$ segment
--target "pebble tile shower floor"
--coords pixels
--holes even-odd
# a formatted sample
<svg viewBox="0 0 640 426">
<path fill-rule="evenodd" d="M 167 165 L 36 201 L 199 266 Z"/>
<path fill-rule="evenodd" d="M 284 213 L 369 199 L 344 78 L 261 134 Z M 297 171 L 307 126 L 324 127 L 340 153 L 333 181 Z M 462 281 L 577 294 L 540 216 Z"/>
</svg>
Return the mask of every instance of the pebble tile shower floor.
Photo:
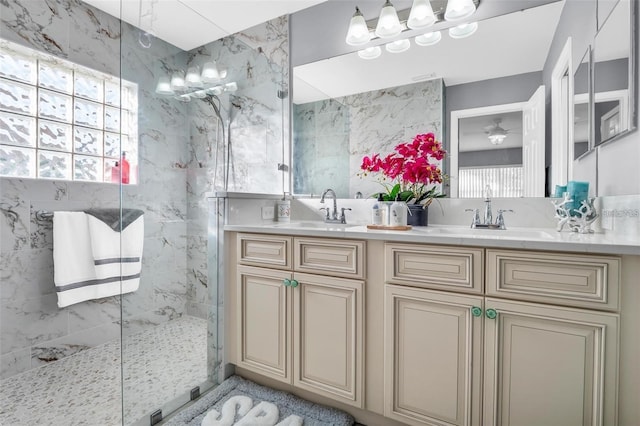
<svg viewBox="0 0 640 426">
<path fill-rule="evenodd" d="M 115 426 L 122 424 L 122 397 L 124 392 L 124 416 L 127 423 L 135 422 L 152 411 L 207 379 L 207 329 L 206 320 L 185 316 L 159 325 L 151 329 L 125 338 L 123 354 L 124 365 L 121 371 L 121 345 L 119 340 L 86 350 L 52 363 L 0 381 L 0 426 L 46 425 L 55 426 L 86 425 Z"/>
</svg>

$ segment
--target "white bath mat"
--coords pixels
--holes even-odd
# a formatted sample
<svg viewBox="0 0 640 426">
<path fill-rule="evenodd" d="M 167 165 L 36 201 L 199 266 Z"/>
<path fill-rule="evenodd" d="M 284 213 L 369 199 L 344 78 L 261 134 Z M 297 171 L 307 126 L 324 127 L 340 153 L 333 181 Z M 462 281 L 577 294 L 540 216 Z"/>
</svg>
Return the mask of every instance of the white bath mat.
<svg viewBox="0 0 640 426">
<path fill-rule="evenodd" d="M 354 424 L 354 418 L 343 411 L 306 401 L 291 394 L 262 386 L 238 376 L 232 376 L 225 381 L 212 391 L 204 395 L 193 404 L 171 418 L 164 424 L 168 426 L 256 426 L 260 425 L 271 426 L 318 426 L 322 425 L 349 426 Z"/>
</svg>

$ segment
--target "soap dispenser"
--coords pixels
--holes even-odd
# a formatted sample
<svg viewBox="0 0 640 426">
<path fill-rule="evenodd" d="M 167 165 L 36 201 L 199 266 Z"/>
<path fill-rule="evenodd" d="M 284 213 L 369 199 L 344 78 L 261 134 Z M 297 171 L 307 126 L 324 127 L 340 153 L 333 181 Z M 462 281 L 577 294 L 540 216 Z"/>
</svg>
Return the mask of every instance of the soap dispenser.
<svg viewBox="0 0 640 426">
<path fill-rule="evenodd" d="M 372 207 L 372 225 L 385 225 L 385 207 L 383 203 L 383 195 L 384 194 L 380 193 L 377 200 Z"/>
<path fill-rule="evenodd" d="M 400 195 L 398 194 L 390 209 L 390 226 L 407 226 L 407 207 L 406 203 L 401 201 Z"/>
</svg>

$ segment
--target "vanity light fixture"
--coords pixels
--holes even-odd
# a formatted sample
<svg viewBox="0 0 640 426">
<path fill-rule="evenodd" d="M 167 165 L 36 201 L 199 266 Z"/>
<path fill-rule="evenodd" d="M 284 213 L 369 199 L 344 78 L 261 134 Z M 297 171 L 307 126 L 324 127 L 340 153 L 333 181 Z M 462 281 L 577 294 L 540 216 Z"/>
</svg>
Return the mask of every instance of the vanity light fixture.
<svg viewBox="0 0 640 426">
<path fill-rule="evenodd" d="M 410 43 L 409 39 L 401 39 L 386 44 L 384 49 L 391 53 L 401 53 L 407 51 L 410 47 Z"/>
<path fill-rule="evenodd" d="M 380 47 L 378 46 L 371 46 L 359 51 L 358 50 L 358 55 L 360 58 L 369 60 L 370 59 L 375 59 L 377 58 L 381 55 L 382 51 Z"/>
<path fill-rule="evenodd" d="M 226 70 L 218 68 L 215 62 L 207 62 L 202 66 L 202 70 L 196 65 L 189 66 L 185 75 L 184 70 L 178 69 L 171 73 L 171 77 L 164 75 L 159 77 L 156 86 L 155 93 L 164 96 L 171 96 L 183 102 L 187 102 L 194 98 L 204 98 L 208 95 L 218 95 L 224 92 L 232 92 L 237 91 L 238 87 L 236 82 L 225 82 L 223 81 L 227 74 Z"/>
<path fill-rule="evenodd" d="M 449 21 L 460 21 L 472 15 L 477 10 L 477 6 L 481 0 L 413 0 L 411 9 L 400 10 L 400 17 L 390 0 L 385 0 L 378 19 L 367 22 L 363 14 L 357 6 L 354 14 L 351 19 L 345 40 L 350 46 L 363 46 L 375 39 L 394 38 L 406 31 L 410 35 L 412 30 L 418 30 L 427 28 L 438 22 Z M 462 23 L 447 30 L 451 38 L 460 39 L 472 35 L 478 28 L 478 22 Z M 439 42 L 443 36 L 439 30 L 415 36 L 414 41 L 421 46 L 432 46 Z M 385 50 L 392 53 L 404 52 L 410 48 L 409 36 L 402 39 L 393 41 L 385 45 Z M 381 49 L 377 46 L 369 46 L 358 51 L 359 57 L 363 59 L 375 59 L 381 55 Z"/>
<path fill-rule="evenodd" d="M 473 14 L 476 10 L 476 6 L 472 0 L 448 0 L 444 16 L 445 20 L 450 21 L 458 21 L 467 18 Z"/>
<path fill-rule="evenodd" d="M 436 22 L 436 18 L 429 0 L 414 0 L 407 22 L 407 27 L 411 29 L 423 29 L 432 25 Z"/>
<path fill-rule="evenodd" d="M 441 40 L 442 36 L 441 31 L 434 31 L 436 32 L 431 32 L 417 36 L 416 36 L 414 40 L 417 45 L 422 46 L 429 46 L 437 44 Z"/>
<path fill-rule="evenodd" d="M 468 37 L 475 33 L 478 28 L 478 22 L 472 22 L 470 23 L 464 23 L 457 26 L 449 29 L 449 36 L 454 39 L 460 39 Z"/>
</svg>

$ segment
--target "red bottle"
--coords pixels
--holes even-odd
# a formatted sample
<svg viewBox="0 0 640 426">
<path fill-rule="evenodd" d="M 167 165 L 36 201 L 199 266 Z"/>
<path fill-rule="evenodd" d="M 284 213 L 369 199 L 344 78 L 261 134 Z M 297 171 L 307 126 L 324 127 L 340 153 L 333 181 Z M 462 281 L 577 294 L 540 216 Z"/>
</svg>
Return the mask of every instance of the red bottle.
<svg viewBox="0 0 640 426">
<path fill-rule="evenodd" d="M 111 171 L 111 182 L 114 183 L 120 183 L 121 178 L 121 174 L 119 162 L 116 161 L 114 166 L 112 166 Z"/>
<path fill-rule="evenodd" d="M 122 182 L 124 184 L 129 184 L 129 176 L 130 166 L 128 161 L 126 158 L 126 152 L 123 151 L 122 154 L 120 165 L 120 170 Z"/>
</svg>

